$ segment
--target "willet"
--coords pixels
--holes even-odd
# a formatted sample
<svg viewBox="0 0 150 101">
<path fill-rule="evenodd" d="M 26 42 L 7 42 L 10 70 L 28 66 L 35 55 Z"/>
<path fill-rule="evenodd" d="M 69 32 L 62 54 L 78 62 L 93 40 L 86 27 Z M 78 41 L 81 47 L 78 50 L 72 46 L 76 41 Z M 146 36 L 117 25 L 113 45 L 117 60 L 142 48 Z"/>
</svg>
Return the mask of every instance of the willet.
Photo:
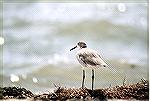
<svg viewBox="0 0 150 101">
<path fill-rule="evenodd" d="M 106 67 L 107 65 L 102 59 L 100 55 L 99 55 L 97 51 L 87 48 L 87 47 L 86 43 L 82 42 L 78 42 L 76 46 L 71 49 L 70 50 L 70 51 L 78 47 L 81 49 L 77 52 L 76 57 L 83 69 L 83 77 L 82 84 L 82 88 L 84 88 L 85 73 L 85 72 L 84 68 L 88 67 L 92 69 L 92 89 L 93 91 L 94 79 L 94 71 L 97 67 L 98 68 Z"/>
</svg>

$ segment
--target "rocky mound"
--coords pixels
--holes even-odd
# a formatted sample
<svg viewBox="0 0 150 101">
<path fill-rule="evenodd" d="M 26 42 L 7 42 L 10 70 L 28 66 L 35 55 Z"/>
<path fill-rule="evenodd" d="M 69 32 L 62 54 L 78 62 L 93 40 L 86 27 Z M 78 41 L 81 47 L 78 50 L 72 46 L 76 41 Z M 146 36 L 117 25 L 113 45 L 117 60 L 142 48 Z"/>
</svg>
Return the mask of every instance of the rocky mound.
<svg viewBox="0 0 150 101">
<path fill-rule="evenodd" d="M 9 99 L 13 98 L 20 99 L 25 99 L 30 98 L 33 100 L 41 100 L 45 101 L 54 100 L 84 100 L 98 100 L 115 99 L 131 99 L 144 100 L 148 100 L 149 98 L 149 81 L 145 80 L 141 80 L 141 81 L 135 84 L 125 84 L 121 86 L 117 86 L 109 88 L 103 89 L 97 89 L 92 91 L 92 90 L 85 88 L 70 88 L 58 87 L 54 92 L 54 93 L 47 94 L 35 95 L 30 91 L 25 89 L 26 88 L 12 87 L 8 87 L 0 88 L 1 95 L 0 96 L 1 99 Z"/>
</svg>

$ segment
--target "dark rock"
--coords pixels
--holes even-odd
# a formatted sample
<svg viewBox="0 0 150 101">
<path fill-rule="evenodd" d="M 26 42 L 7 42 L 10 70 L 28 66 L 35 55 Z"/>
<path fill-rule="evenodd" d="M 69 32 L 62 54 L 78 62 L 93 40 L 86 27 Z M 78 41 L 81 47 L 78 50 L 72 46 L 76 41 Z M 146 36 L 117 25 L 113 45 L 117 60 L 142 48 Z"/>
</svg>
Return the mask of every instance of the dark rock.
<svg viewBox="0 0 150 101">
<path fill-rule="evenodd" d="M 4 99 L 7 98 L 13 98 L 22 99 L 29 98 L 33 97 L 33 93 L 28 90 L 24 89 L 26 88 L 12 87 L 4 87 L 2 91 L 2 94 Z"/>
</svg>

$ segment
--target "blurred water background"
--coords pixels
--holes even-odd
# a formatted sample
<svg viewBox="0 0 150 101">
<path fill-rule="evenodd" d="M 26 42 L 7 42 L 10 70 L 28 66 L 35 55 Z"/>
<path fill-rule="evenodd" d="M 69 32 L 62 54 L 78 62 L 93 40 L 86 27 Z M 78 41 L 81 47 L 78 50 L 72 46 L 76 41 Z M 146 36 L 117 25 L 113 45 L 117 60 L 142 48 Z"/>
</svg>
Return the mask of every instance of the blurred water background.
<svg viewBox="0 0 150 101">
<path fill-rule="evenodd" d="M 75 46 L 78 41 L 82 40 L 87 43 L 88 47 L 98 51 L 109 65 L 109 68 L 103 69 L 96 69 L 96 73 L 95 88 L 106 88 L 112 86 L 118 85 L 122 85 L 125 78 L 127 84 L 134 83 L 139 81 L 143 78 L 148 80 L 148 14 L 147 10 L 148 6 L 147 3 L 36 3 L 3 3 L 3 19 L 1 17 L 1 22 L 3 21 L 3 35 L 5 42 L 0 50 L 3 55 L 1 65 L 2 67 L 0 68 L 2 72 L 0 73 L 1 79 L 1 85 L 6 86 L 17 86 L 24 87 L 34 92 L 41 92 L 52 91 L 56 87 L 53 85 L 57 85 L 65 87 L 74 87 L 78 88 L 81 86 L 82 74 L 82 70 L 79 64 L 76 59 L 75 55 L 78 50 L 75 50 L 70 52 L 69 49 Z M 91 69 L 86 70 L 86 87 L 91 88 Z"/>
</svg>

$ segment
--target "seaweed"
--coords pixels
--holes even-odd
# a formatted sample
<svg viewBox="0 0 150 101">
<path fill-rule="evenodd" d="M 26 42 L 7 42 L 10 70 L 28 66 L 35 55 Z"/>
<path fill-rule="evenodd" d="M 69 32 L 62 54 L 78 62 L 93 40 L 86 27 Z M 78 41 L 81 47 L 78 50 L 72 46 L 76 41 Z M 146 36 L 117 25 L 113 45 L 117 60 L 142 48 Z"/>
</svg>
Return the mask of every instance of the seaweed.
<svg viewBox="0 0 150 101">
<path fill-rule="evenodd" d="M 25 89 L 26 88 L 12 87 L 6 87 L 0 88 L 0 99 L 9 99 L 13 98 L 18 99 L 25 99 L 30 98 L 33 100 L 38 100 L 47 101 L 54 100 L 52 101 L 59 100 L 63 101 L 68 100 L 81 100 L 98 101 L 105 101 L 108 99 L 129 99 L 144 100 L 148 100 L 149 98 L 149 81 L 147 80 L 142 79 L 140 82 L 133 84 L 124 84 L 120 86 L 111 87 L 104 89 L 105 88 L 92 90 L 91 89 L 83 88 L 68 88 L 57 86 L 57 87 L 53 93 L 36 95 L 34 94 L 30 91 Z"/>
</svg>

